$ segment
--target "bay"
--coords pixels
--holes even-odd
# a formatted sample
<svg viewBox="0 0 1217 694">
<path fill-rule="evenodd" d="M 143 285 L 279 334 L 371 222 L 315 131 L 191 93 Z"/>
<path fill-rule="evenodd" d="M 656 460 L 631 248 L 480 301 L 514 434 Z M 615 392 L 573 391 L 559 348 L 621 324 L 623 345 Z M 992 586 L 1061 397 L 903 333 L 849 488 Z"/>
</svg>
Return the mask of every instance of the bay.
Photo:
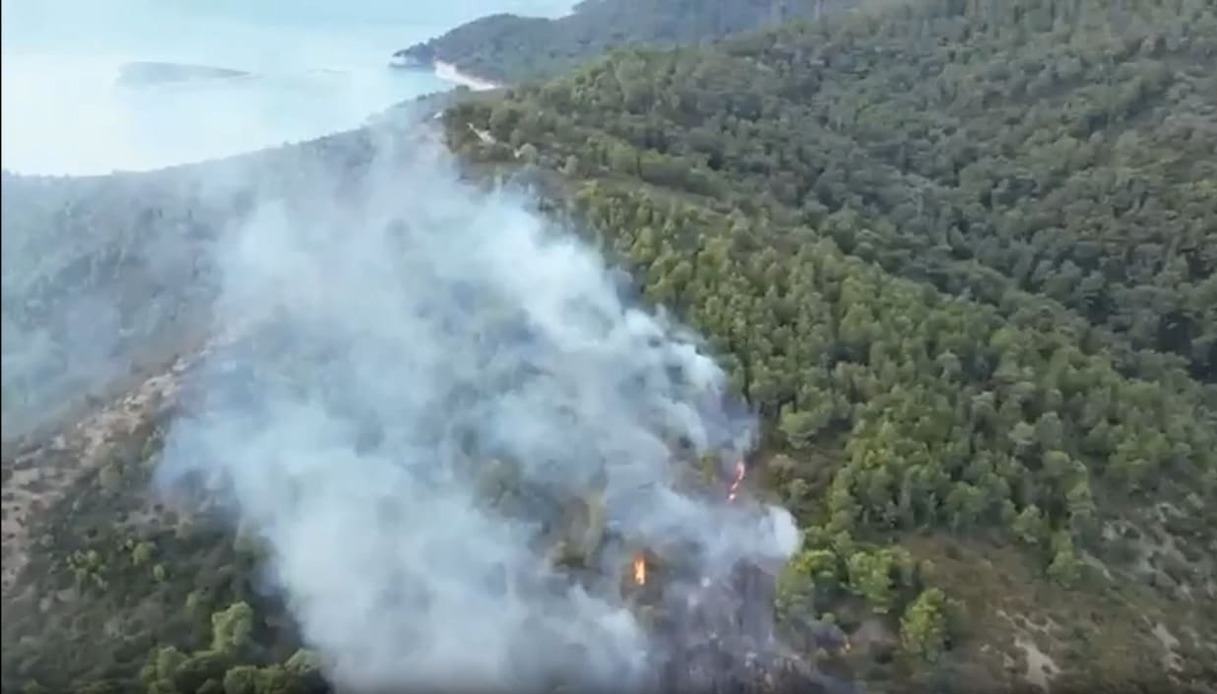
<svg viewBox="0 0 1217 694">
<path fill-rule="evenodd" d="M 10 172 L 37 174 L 101 174 L 119 170 L 146 170 L 216 158 L 317 137 L 358 126 L 371 115 L 401 101 L 454 86 L 435 74 L 391 69 L 387 64 L 393 51 L 442 33 L 461 23 L 497 11 L 550 17 L 569 10 L 570 0 L 473 0 L 445 3 L 368 0 L 341 2 L 314 0 L 3 0 L 3 33 L 0 165 Z M 240 70 L 248 75 L 233 79 L 195 79 L 152 84 L 120 84 L 123 67 L 143 61 Z"/>
</svg>

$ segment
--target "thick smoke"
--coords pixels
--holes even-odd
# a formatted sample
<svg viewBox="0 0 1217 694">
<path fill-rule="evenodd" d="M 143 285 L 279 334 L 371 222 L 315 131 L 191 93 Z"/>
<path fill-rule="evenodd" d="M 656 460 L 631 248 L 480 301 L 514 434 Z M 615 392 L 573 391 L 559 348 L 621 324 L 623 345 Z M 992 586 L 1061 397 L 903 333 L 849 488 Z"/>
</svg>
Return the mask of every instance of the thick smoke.
<svg viewBox="0 0 1217 694">
<path fill-rule="evenodd" d="M 644 686 L 651 669 L 648 636 L 621 598 L 617 577 L 624 552 L 598 552 L 597 580 L 572 581 L 549 566 L 552 533 L 563 524 L 571 500 L 597 500 L 611 534 L 636 547 L 692 547 L 705 577 L 724 577 L 739 560 L 777 563 L 794 551 L 799 537 L 788 514 L 778 509 L 760 511 L 691 492 L 677 480 L 689 469 L 673 451 L 716 453 L 727 471 L 751 440 L 752 420 L 724 409 L 724 375 L 693 339 L 654 314 L 624 303 L 603 260 L 590 248 L 532 212 L 525 196 L 504 190 L 484 192 L 462 183 L 441 147 L 416 142 L 388 147 L 358 190 L 337 180 L 260 203 L 251 221 L 221 247 L 220 329 L 235 337 L 213 351 L 199 370 L 188 409 L 171 430 L 161 476 L 167 484 L 203 480 L 270 549 L 273 577 L 294 611 L 307 642 L 321 652 L 336 683 L 356 690 L 411 687 L 512 690 L 560 683 L 587 688 Z M 495 495 L 485 491 L 493 480 L 508 480 Z"/>
<path fill-rule="evenodd" d="M 3 247 L 0 263 L 0 287 L 3 296 L 0 382 L 3 392 L 3 440 L 31 434 L 44 425 L 54 425 L 89 396 L 104 397 L 131 384 L 125 380 L 141 367 L 155 368 L 178 350 L 190 348 L 190 334 L 215 293 L 207 266 L 212 241 L 225 224 L 239 216 L 231 194 L 200 190 L 178 172 L 91 178 L 0 177 L 0 219 Z"/>
</svg>

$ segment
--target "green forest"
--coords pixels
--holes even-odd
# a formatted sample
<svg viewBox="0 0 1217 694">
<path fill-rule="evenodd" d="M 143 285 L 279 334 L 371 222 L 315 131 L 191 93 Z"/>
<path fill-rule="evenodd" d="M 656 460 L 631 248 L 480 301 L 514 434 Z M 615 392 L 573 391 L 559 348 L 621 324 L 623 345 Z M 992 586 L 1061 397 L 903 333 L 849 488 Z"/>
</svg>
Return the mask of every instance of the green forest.
<svg viewBox="0 0 1217 694">
<path fill-rule="evenodd" d="M 780 27 L 695 51 L 627 50 L 545 84 L 519 86 L 501 99 L 470 101 L 447 112 L 448 140 L 462 156 L 490 165 L 529 166 L 561 175 L 574 213 L 591 222 L 601 246 L 635 270 L 650 301 L 674 307 L 715 342 L 739 389 L 762 410 L 768 425 L 766 473 L 774 493 L 798 512 L 811 541 L 784 586 L 791 606 L 814 586 L 819 605 L 858 597 L 890 623 L 901 647 L 931 658 L 956 647 L 963 668 L 985 661 L 979 646 L 1001 629 L 1001 604 L 1025 602 L 1064 627 L 1057 662 L 1079 685 L 1214 681 L 1213 507 L 1217 488 L 1217 156 L 1217 16 L 1206 2 L 925 2 Z M 1191 652 L 1172 674 L 1162 665 L 1146 613 L 1159 609 L 1197 630 Z"/>
<path fill-rule="evenodd" d="M 1217 686 L 1217 66 L 1217 9 L 1210 0 L 917 0 L 799 19 L 695 48 L 630 47 L 593 59 L 610 45 L 585 41 L 568 47 L 468 34 L 462 52 L 432 54 L 481 76 L 513 82 L 511 89 L 461 100 L 443 114 L 445 138 L 476 178 L 525 175 L 546 181 L 545 211 L 578 220 L 592 242 L 633 273 L 648 302 L 670 308 L 707 337 L 737 390 L 762 413 L 764 436 L 748 484 L 796 512 L 805 545 L 781 577 L 776 609 L 791 635 L 809 615 L 837 624 L 848 636 L 846 647 L 813 653 L 825 669 L 859 679 L 871 691 L 1214 691 Z M 257 547 L 182 518 L 154 526 L 132 516 L 115 523 L 115 509 L 138 507 L 161 441 L 159 417 L 147 416 L 103 469 L 78 483 L 77 500 L 46 523 L 45 555 L 29 568 L 58 599 L 56 611 L 16 610 L 5 621 L 5 690 L 17 678 L 31 691 L 276 693 L 324 690 L 315 654 L 300 649 L 279 606 L 256 591 Z M 750 8 L 792 6 L 723 1 L 713 8 Z M 653 29 L 637 43 L 658 43 L 668 29 Z"/>
</svg>

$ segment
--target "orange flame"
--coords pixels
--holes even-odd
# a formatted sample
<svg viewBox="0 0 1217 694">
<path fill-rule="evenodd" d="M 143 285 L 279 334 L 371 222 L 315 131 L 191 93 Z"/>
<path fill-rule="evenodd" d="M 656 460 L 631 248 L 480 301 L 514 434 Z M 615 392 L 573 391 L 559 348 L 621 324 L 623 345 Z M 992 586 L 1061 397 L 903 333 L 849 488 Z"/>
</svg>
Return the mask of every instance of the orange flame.
<svg viewBox="0 0 1217 694">
<path fill-rule="evenodd" d="M 737 463 L 735 467 L 735 476 L 729 488 L 727 496 L 728 501 L 734 501 L 738 493 L 746 474 L 746 467 L 744 462 L 741 458 Z"/>
<path fill-rule="evenodd" d="M 635 555 L 633 562 L 633 574 L 634 582 L 640 586 L 645 585 L 647 580 L 647 567 L 645 557 L 640 553 Z"/>
</svg>

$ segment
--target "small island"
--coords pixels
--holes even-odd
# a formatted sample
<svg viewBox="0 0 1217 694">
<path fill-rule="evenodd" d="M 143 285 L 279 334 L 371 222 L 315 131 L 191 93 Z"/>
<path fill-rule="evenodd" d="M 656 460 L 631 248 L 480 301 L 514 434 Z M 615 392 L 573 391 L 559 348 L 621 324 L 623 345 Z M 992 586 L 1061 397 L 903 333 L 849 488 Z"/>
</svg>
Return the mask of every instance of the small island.
<svg viewBox="0 0 1217 694">
<path fill-rule="evenodd" d="M 252 74 L 241 70 L 211 66 L 166 62 L 137 61 L 124 64 L 121 68 L 117 83 L 124 86 L 149 86 L 192 81 L 234 79 L 248 77 Z"/>
</svg>

